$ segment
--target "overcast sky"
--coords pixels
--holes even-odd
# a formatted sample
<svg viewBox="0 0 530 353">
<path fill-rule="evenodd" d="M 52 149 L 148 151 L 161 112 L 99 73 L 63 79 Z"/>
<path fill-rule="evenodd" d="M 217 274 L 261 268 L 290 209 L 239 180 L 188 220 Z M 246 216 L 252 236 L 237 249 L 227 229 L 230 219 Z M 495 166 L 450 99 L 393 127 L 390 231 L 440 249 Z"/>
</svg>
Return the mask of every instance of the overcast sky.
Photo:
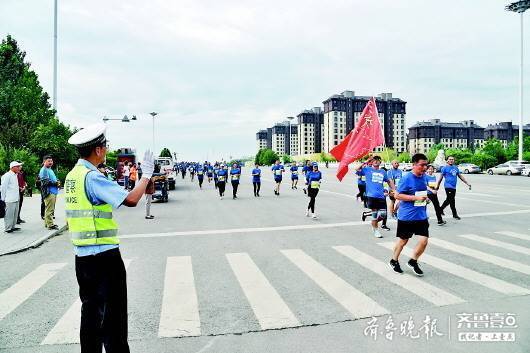
<svg viewBox="0 0 530 353">
<path fill-rule="evenodd" d="M 434 117 L 449 121 L 473 119 L 483 126 L 493 122 L 518 120 L 519 30 L 519 15 L 504 11 L 505 0 L 405 0 L 379 0 L 375 1 L 335 0 L 331 2 L 304 0 L 143 1 L 59 0 L 59 37 L 58 116 L 66 123 L 79 127 L 100 121 L 104 115 L 114 118 L 136 114 L 139 120 L 133 123 L 109 122 L 108 134 L 112 147 L 135 146 L 139 152 L 151 146 L 151 110 L 159 113 L 156 119 L 157 150 L 166 146 L 186 159 L 224 158 L 255 154 L 255 133 L 305 109 L 322 105 L 322 101 L 334 94 L 350 89 L 361 95 L 375 95 L 387 91 L 407 101 L 407 124 Z M 53 47 L 53 0 L 0 0 L 0 33 L 3 38 L 10 32 L 25 51 L 45 90 L 52 93 Z M 525 69 L 530 74 L 530 56 Z M 525 30 L 525 36 L 530 40 L 530 30 Z"/>
</svg>

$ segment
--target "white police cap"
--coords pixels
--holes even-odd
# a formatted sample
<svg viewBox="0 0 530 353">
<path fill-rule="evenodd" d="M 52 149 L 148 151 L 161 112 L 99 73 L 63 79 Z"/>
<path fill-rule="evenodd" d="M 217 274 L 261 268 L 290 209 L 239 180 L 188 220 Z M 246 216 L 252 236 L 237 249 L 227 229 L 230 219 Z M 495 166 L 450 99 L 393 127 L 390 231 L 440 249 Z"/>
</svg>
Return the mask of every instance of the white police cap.
<svg viewBox="0 0 530 353">
<path fill-rule="evenodd" d="M 105 135 L 106 131 L 106 125 L 102 123 L 98 123 L 86 127 L 77 132 L 69 138 L 68 143 L 73 145 L 77 147 L 86 147 L 94 145 L 100 145 L 105 143 L 106 139 Z"/>
</svg>

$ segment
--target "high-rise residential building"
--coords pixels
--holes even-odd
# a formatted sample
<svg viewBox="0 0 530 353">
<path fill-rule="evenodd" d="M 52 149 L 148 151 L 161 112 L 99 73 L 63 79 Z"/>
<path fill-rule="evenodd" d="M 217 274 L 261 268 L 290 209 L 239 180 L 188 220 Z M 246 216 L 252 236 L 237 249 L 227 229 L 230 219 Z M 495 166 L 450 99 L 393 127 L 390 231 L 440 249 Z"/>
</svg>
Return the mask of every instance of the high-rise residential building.
<svg viewBox="0 0 530 353">
<path fill-rule="evenodd" d="M 265 130 L 261 130 L 256 134 L 257 146 L 258 150 L 269 148 L 271 147 L 268 144 L 269 139 L 268 137 L 268 133 L 267 129 L 263 129 Z"/>
<path fill-rule="evenodd" d="M 431 120 L 419 122 L 409 128 L 408 141 L 408 149 L 411 154 L 418 153 L 426 153 L 436 144 L 443 144 L 445 148 L 481 148 L 484 143 L 484 129 L 473 122 L 473 120 L 468 120 L 457 123 L 442 122 L 440 119 L 431 119 Z"/>
<path fill-rule="evenodd" d="M 332 96 L 323 102 L 324 106 L 323 125 L 323 143 L 322 150 L 328 152 L 335 146 L 339 144 L 345 137 L 355 126 L 364 108 L 371 97 L 367 96 L 356 96 L 354 91 L 345 91 L 340 94 Z M 405 128 L 406 114 L 406 102 L 399 98 L 393 98 L 391 93 L 382 93 L 376 99 L 377 108 L 385 139 L 385 146 L 393 149 L 398 152 L 402 152 L 406 150 L 406 132 Z"/>
<path fill-rule="evenodd" d="M 298 133 L 298 128 L 297 124 L 290 124 L 290 130 L 291 128 L 290 135 L 290 150 L 286 153 L 292 156 L 294 156 L 298 155 L 299 145 L 299 141 L 300 141 Z"/>
<path fill-rule="evenodd" d="M 487 140 L 491 138 L 495 138 L 501 141 L 505 148 L 514 138 L 518 137 L 519 129 L 519 125 L 513 125 L 512 122 L 501 122 L 494 124 L 489 124 L 484 130 L 484 139 Z M 523 134 L 530 135 L 530 124 L 523 125 Z"/>
<path fill-rule="evenodd" d="M 322 152 L 322 144 L 324 115 L 320 107 L 316 107 L 310 110 L 305 110 L 298 115 L 297 134 L 299 139 L 298 150 L 298 155 L 304 155 L 318 153 Z"/>
</svg>

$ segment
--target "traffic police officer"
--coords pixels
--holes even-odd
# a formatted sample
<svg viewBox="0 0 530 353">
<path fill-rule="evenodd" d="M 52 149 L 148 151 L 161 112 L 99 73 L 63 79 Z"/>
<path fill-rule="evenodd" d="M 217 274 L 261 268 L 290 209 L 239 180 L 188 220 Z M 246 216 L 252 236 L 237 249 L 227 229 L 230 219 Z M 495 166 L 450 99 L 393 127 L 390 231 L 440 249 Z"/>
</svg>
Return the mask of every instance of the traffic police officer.
<svg viewBox="0 0 530 353">
<path fill-rule="evenodd" d="M 104 162 L 107 149 L 104 124 L 96 124 L 81 130 L 71 136 L 68 142 L 76 147 L 81 157 L 67 176 L 65 182 L 65 200 L 66 216 L 72 242 L 75 248 L 75 266 L 80 298 L 82 303 L 81 314 L 80 339 L 82 353 L 101 352 L 104 344 L 106 353 L 121 352 L 129 352 L 128 341 L 126 270 L 119 251 L 118 226 L 113 219 L 112 209 L 122 206 L 134 207 L 142 197 L 153 172 L 154 166 L 153 153 L 147 151 L 142 162 L 142 177 L 133 190 L 128 193 L 115 182 L 109 180 L 95 167 Z"/>
</svg>

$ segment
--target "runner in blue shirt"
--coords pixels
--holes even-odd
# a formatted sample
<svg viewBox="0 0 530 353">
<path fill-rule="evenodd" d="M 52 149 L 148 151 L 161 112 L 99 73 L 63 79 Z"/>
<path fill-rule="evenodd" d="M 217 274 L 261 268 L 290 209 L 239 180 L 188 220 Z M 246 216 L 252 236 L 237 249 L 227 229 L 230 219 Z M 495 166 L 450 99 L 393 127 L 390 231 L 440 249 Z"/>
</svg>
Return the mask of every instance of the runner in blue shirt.
<svg viewBox="0 0 530 353">
<path fill-rule="evenodd" d="M 279 196 L 280 194 L 280 185 L 282 181 L 282 176 L 285 170 L 284 169 L 283 165 L 281 165 L 279 160 L 277 160 L 272 168 L 273 176 L 274 174 L 274 179 L 276 184 L 274 190 L 275 195 Z"/>
<path fill-rule="evenodd" d="M 218 186 L 218 173 L 220 169 L 219 166 L 220 165 L 216 162 L 213 169 L 213 175 L 215 187 L 217 190 Z"/>
<path fill-rule="evenodd" d="M 399 169 L 399 163 L 396 159 L 391 162 L 392 168 L 387 171 L 387 174 L 388 178 L 392 180 L 397 188 L 399 185 L 400 179 L 402 178 L 403 174 L 402 170 Z M 394 195 L 393 197 L 393 192 L 389 192 L 390 206 L 390 211 L 392 218 L 396 219 L 397 217 L 397 208 L 399 207 L 399 203 L 396 201 Z"/>
<path fill-rule="evenodd" d="M 379 156 L 370 157 L 366 162 L 355 169 L 366 177 L 366 192 L 368 209 L 369 207 L 372 212 L 372 223 L 373 235 L 378 238 L 383 238 L 378 228 L 378 223 L 386 219 L 387 210 L 386 197 L 384 183 L 388 183 L 391 189 L 395 191 L 395 187 L 393 181 L 388 179 L 386 172 L 382 169 L 380 169 L 381 159 Z M 365 213 L 363 213 L 362 219 L 365 220 Z M 371 167 L 367 166 L 369 163 L 373 163 Z M 389 229 L 384 223 L 384 229 Z"/>
<path fill-rule="evenodd" d="M 322 176 L 321 172 L 318 169 L 318 165 L 315 161 L 312 166 L 312 171 L 307 173 L 308 185 L 308 194 L 310 198 L 309 204 L 308 204 L 306 212 L 306 216 L 309 217 L 310 213 L 313 219 L 316 219 L 317 217 L 315 213 L 315 205 L 316 197 L 318 194 L 321 182 Z"/>
<path fill-rule="evenodd" d="M 293 163 L 290 168 L 291 174 L 292 185 L 292 189 L 297 189 L 298 177 L 298 167 L 296 163 Z"/>
<path fill-rule="evenodd" d="M 218 177 L 217 186 L 219 193 L 220 199 L 222 199 L 224 195 L 227 180 L 228 176 L 228 172 L 224 165 L 221 165 L 217 173 L 217 179 Z"/>
<path fill-rule="evenodd" d="M 458 216 L 455 203 L 456 190 L 457 182 L 457 177 L 461 179 L 469 188 L 471 191 L 471 184 L 467 182 L 467 181 L 460 172 L 457 166 L 454 165 L 455 160 L 453 156 L 449 156 L 447 160 L 447 166 L 442 167 L 441 171 L 441 175 L 438 181 L 436 187 L 438 191 L 440 184 L 445 177 L 444 187 L 446 194 L 446 198 L 441 207 L 441 211 L 444 215 L 444 210 L 449 204 L 451 209 L 454 219 L 460 220 L 461 218 Z"/>
<path fill-rule="evenodd" d="M 199 165 L 197 169 L 197 176 L 199 184 L 200 189 L 202 189 L 202 186 L 204 178 L 204 167 L 201 165 Z"/>
<path fill-rule="evenodd" d="M 439 227 L 447 223 L 442 219 L 442 213 L 441 209 L 437 195 L 437 191 L 436 187 L 437 183 L 437 178 L 434 174 L 434 165 L 428 165 L 426 173 L 424 175 L 425 181 L 427 185 L 428 195 L 427 193 L 429 199 L 433 205 L 437 218 Z"/>
<path fill-rule="evenodd" d="M 413 251 L 412 256 L 407 264 L 417 276 L 423 276 L 423 272 L 418 265 L 418 259 L 423 253 L 428 243 L 429 231 L 429 224 L 426 209 L 428 194 L 424 174 L 427 168 L 428 160 L 424 154 L 415 154 L 412 158 L 413 168 L 411 172 L 404 175 L 395 194 L 396 199 L 402 201 L 398 211 L 398 222 L 396 236 L 399 238 L 395 244 L 390 265 L 395 272 L 399 273 L 403 273 L 398 260 L 403 248 L 407 244 L 409 239 L 415 234 L 419 237 L 418 242 Z"/>
<path fill-rule="evenodd" d="M 302 174 L 304 175 L 305 179 L 305 185 L 303 189 L 305 195 L 306 193 L 307 195 L 308 179 L 308 175 L 307 175 L 312 169 L 311 162 L 308 160 L 306 160 L 306 162 L 303 168 L 302 169 Z"/>
<path fill-rule="evenodd" d="M 212 164 L 208 164 L 207 169 L 208 184 L 209 182 L 210 184 L 213 177 L 213 172 L 214 170 L 212 166 L 210 165 Z"/>
<path fill-rule="evenodd" d="M 253 184 L 254 194 L 255 197 L 259 197 L 260 196 L 259 193 L 261 185 L 261 171 L 258 164 L 256 164 L 254 169 L 252 171 L 252 180 Z"/>
<path fill-rule="evenodd" d="M 241 168 L 235 163 L 234 162 L 230 171 L 231 182 L 233 190 L 233 199 L 237 199 L 237 192 L 240 180 L 241 172 Z"/>
</svg>

